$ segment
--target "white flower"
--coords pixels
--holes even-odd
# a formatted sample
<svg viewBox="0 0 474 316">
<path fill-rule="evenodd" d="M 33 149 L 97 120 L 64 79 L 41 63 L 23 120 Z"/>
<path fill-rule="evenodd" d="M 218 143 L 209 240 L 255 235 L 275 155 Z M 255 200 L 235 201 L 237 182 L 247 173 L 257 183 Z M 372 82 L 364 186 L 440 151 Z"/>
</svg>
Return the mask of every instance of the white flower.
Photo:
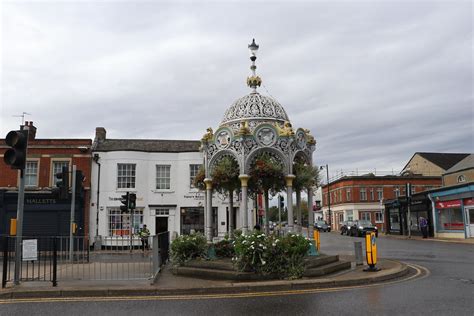
<svg viewBox="0 0 474 316">
<path fill-rule="evenodd" d="M 265 246 L 263 246 L 264 251 L 266 249 L 268 248 Z"/>
<path fill-rule="evenodd" d="M 259 247 L 263 247 L 263 246 L 260 242 Z"/>
<path fill-rule="evenodd" d="M 262 260 L 261 261 L 262 265 L 265 265 L 266 263 L 266 261 Z"/>
<path fill-rule="evenodd" d="M 255 249 L 254 248 L 253 244 L 252 246 L 250 246 L 251 249 Z"/>
<path fill-rule="evenodd" d="M 273 244 L 272 242 L 272 246 L 275 247 L 276 245 L 275 241 Z"/>
</svg>

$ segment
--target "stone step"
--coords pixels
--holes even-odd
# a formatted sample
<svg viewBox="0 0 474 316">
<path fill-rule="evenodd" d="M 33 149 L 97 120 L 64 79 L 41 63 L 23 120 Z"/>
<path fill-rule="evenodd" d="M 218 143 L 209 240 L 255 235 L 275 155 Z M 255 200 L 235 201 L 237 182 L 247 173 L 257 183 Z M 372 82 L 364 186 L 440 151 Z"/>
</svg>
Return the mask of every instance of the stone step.
<svg viewBox="0 0 474 316">
<path fill-rule="evenodd" d="M 189 267 L 185 266 L 178 267 L 173 267 L 172 270 L 173 274 L 182 276 L 186 276 L 196 278 L 215 280 L 228 280 L 241 281 L 264 280 L 268 280 L 275 279 L 275 277 L 270 275 L 259 275 L 255 273 L 251 272 L 243 272 L 223 270 L 219 270 L 204 268 Z"/>
<path fill-rule="evenodd" d="M 339 256 L 337 255 L 321 255 L 319 256 L 309 257 L 305 259 L 305 265 L 306 269 L 310 269 L 318 267 L 335 262 L 339 261 Z"/>
<path fill-rule="evenodd" d="M 318 277 L 323 276 L 343 270 L 352 268 L 351 267 L 351 262 L 345 261 L 337 261 L 325 265 L 313 268 L 307 269 L 304 273 L 303 277 Z"/>
<path fill-rule="evenodd" d="M 227 260 L 215 260 L 217 261 L 209 260 L 192 260 L 184 264 L 185 267 L 199 268 L 206 269 L 222 270 L 229 271 L 236 271 L 233 264 L 231 260 Z"/>
</svg>

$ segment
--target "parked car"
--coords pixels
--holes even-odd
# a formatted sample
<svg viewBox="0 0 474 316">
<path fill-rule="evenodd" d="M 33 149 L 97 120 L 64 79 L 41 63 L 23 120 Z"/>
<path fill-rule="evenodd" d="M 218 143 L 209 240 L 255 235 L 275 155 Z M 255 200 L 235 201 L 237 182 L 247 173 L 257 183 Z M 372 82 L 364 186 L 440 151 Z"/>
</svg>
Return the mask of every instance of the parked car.
<svg viewBox="0 0 474 316">
<path fill-rule="evenodd" d="M 356 220 L 350 228 L 349 233 L 350 236 L 354 236 L 361 237 L 365 236 L 367 232 L 375 232 L 376 237 L 378 237 L 378 230 L 376 226 L 369 221 L 367 220 Z"/>
<path fill-rule="evenodd" d="M 344 222 L 340 222 L 340 228 L 339 228 L 341 235 L 345 235 L 343 234 L 349 235 L 350 228 L 353 224 L 353 221 L 342 221 Z"/>
<path fill-rule="evenodd" d="M 330 232 L 331 230 L 331 229 L 325 221 L 317 221 L 315 224 L 315 229 L 319 230 L 317 231 Z"/>
</svg>

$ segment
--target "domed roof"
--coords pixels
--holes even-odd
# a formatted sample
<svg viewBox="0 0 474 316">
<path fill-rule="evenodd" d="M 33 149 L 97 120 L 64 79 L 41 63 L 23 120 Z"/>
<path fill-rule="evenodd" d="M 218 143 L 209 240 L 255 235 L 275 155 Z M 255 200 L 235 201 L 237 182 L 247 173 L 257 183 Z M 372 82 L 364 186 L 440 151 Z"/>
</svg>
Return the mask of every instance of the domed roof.
<svg viewBox="0 0 474 316">
<path fill-rule="evenodd" d="M 287 114 L 281 105 L 271 97 L 262 95 L 257 92 L 253 92 L 236 100 L 225 113 L 220 125 L 227 125 L 234 122 L 246 120 L 275 121 L 283 123 L 290 120 L 289 119 Z"/>
</svg>

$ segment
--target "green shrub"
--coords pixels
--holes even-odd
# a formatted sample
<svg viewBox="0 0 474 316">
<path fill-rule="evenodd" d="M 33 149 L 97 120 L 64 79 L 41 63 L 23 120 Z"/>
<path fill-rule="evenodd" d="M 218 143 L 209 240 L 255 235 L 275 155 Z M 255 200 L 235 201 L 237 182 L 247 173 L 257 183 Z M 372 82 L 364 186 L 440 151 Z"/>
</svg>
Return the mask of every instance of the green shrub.
<svg viewBox="0 0 474 316">
<path fill-rule="evenodd" d="M 199 257 L 205 258 L 207 250 L 207 243 L 206 239 L 203 234 L 199 233 L 194 233 L 196 234 L 178 236 L 171 244 L 171 252 L 170 250 L 171 261 L 176 265 L 180 265 L 190 260 Z"/>
<path fill-rule="evenodd" d="M 278 237 L 273 235 L 267 236 L 262 233 L 255 232 L 246 236 L 243 235 L 236 238 L 234 245 L 235 249 L 235 256 L 233 260 L 240 271 L 252 271 L 262 274 L 272 274 L 281 279 L 286 278 L 292 279 L 302 277 L 304 270 L 304 258 L 308 251 L 311 243 L 303 236 L 293 234 L 289 234 L 283 237 Z"/>
<path fill-rule="evenodd" d="M 224 239 L 218 242 L 213 246 L 215 246 L 216 256 L 219 257 L 230 258 L 234 256 L 235 254 L 233 242 L 233 240 L 229 239 L 227 235 Z"/>
</svg>

